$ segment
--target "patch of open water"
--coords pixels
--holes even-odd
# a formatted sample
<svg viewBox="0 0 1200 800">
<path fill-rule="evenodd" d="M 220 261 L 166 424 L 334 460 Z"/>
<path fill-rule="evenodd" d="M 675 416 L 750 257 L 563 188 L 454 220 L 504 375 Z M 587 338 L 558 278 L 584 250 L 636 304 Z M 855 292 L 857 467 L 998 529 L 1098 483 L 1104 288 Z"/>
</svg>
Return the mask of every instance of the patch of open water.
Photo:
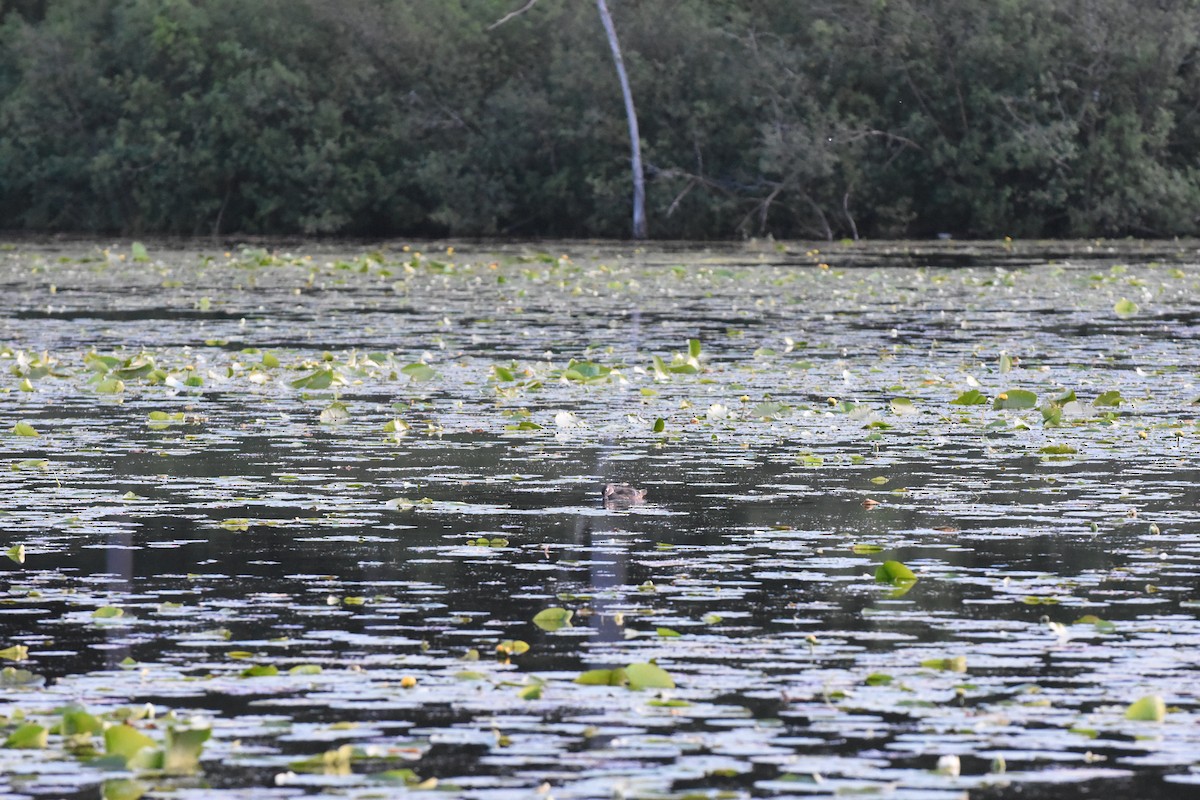
<svg viewBox="0 0 1200 800">
<path fill-rule="evenodd" d="M 127 248 L 15 245 L 0 249 L 3 491 L 0 702 L 0 797 L 376 797 L 430 789 L 465 797 L 822 797 L 865 792 L 900 798 L 1141 796 L 1191 797 L 1200 767 L 1195 678 L 1200 659 L 1196 348 L 1200 270 L 1194 245 L 1119 246 L 1061 245 L 1054 255 L 988 246 L 845 246 L 821 253 L 753 246 L 620 250 L 570 244 L 546 253 L 532 247 L 282 252 L 155 249 L 140 263 Z M 645 503 L 603 503 L 607 483 L 646 488 Z M 588 670 L 613 670 L 610 686 L 576 682 Z M 913 578 L 881 582 L 884 562 L 898 562 Z"/>
</svg>

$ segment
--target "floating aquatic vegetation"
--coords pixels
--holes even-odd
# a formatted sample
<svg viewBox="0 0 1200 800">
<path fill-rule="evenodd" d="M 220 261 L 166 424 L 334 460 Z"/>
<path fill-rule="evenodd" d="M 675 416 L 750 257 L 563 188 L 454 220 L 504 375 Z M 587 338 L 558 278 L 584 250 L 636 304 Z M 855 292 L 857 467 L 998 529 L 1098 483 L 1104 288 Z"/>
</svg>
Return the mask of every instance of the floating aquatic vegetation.
<svg viewBox="0 0 1200 800">
<path fill-rule="evenodd" d="M 555 797 L 875 793 L 1059 796 L 1063 782 L 1114 792 L 1132 780 L 1161 797 L 1187 797 L 1200 749 L 1190 658 L 1200 638 L 1196 612 L 1195 348 L 1200 280 L 1195 254 L 1169 244 L 1078 245 L 1044 260 L 952 242 L 917 251 L 889 245 L 838 244 L 814 254 L 756 244 L 723 248 L 551 253 L 502 248 L 178 252 L 159 245 L 123 261 L 83 247 L 66 253 L 22 245 L 0 253 L 10 303 L 0 319 L 0 360 L 8 389 L 5 581 L 0 586 L 0 793 L 78 794 L 116 798 L 168 792 L 270 791 L 364 797 L 422 787 L 462 794 L 533 794 L 547 782 Z M 649 502 L 605 505 L 605 486 L 647 487 Z M 961 267 L 920 265 L 960 257 Z"/>
</svg>

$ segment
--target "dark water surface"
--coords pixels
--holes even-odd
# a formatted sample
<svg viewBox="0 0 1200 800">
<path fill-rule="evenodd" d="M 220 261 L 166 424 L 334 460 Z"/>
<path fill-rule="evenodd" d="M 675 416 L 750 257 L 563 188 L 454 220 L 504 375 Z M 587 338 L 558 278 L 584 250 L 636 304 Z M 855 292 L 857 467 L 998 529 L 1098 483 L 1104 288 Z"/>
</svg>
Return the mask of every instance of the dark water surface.
<svg viewBox="0 0 1200 800">
<path fill-rule="evenodd" d="M 646 250 L 571 244 L 341 248 L 151 247 L 145 262 L 127 244 L 11 244 L 0 247 L 0 446 L 9 469 L 0 474 L 0 623 L 1 797 L 393 797 L 413 792 L 475 798 L 835 797 L 947 798 L 1192 797 L 1200 790 L 1200 541 L 1197 440 L 1200 256 L 1194 243 L 839 245 L 824 253 L 769 244 Z M 167 736 L 210 729 L 197 767 L 114 755 L 111 729 L 131 726 L 163 748 Z M 582 671 L 654 663 L 675 688 L 580 685 Z M 605 507 L 600 493 L 608 482 L 646 488 L 646 503 Z M 62 709 L 83 708 L 106 730 L 72 734 Z M 573 612 L 568 626 L 548 631 L 532 619 L 548 607 Z M 882 583 L 875 573 L 889 560 L 905 565 L 917 580 Z"/>
</svg>

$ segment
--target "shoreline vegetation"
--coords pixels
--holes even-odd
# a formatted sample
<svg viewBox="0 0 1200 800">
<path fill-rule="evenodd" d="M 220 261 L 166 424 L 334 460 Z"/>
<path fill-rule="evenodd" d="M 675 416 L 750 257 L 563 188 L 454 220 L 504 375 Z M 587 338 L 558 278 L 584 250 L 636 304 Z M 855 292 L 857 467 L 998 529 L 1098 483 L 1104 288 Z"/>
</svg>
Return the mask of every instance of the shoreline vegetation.
<svg viewBox="0 0 1200 800">
<path fill-rule="evenodd" d="M 501 27 L 494 24 L 521 4 L 510 0 L 461 0 L 433 3 L 363 0 L 236 3 L 231 0 L 11 0 L 0 5 L 0 230 L 114 236 L 331 236 L 360 238 L 626 238 L 630 215 L 629 132 L 608 41 L 592 4 L 543 1 Z M 1129 0 L 818 0 L 800 5 L 786 0 L 614 0 L 610 5 L 637 111 L 645 169 L 647 233 L 656 240 L 769 239 L 1015 239 L 1193 236 L 1200 228 L 1200 1 L 1166 0 L 1150 8 Z"/>
</svg>

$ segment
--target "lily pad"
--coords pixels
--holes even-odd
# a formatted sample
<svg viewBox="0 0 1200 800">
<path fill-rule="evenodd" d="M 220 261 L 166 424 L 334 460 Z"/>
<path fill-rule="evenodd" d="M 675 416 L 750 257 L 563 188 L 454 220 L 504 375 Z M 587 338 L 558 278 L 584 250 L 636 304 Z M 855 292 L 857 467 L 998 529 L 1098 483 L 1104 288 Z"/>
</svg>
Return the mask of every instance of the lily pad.
<svg viewBox="0 0 1200 800">
<path fill-rule="evenodd" d="M 553 632 L 571 626 L 572 611 L 559 607 L 550 607 L 538 612 L 533 619 L 533 623 L 544 631 Z"/>
</svg>

